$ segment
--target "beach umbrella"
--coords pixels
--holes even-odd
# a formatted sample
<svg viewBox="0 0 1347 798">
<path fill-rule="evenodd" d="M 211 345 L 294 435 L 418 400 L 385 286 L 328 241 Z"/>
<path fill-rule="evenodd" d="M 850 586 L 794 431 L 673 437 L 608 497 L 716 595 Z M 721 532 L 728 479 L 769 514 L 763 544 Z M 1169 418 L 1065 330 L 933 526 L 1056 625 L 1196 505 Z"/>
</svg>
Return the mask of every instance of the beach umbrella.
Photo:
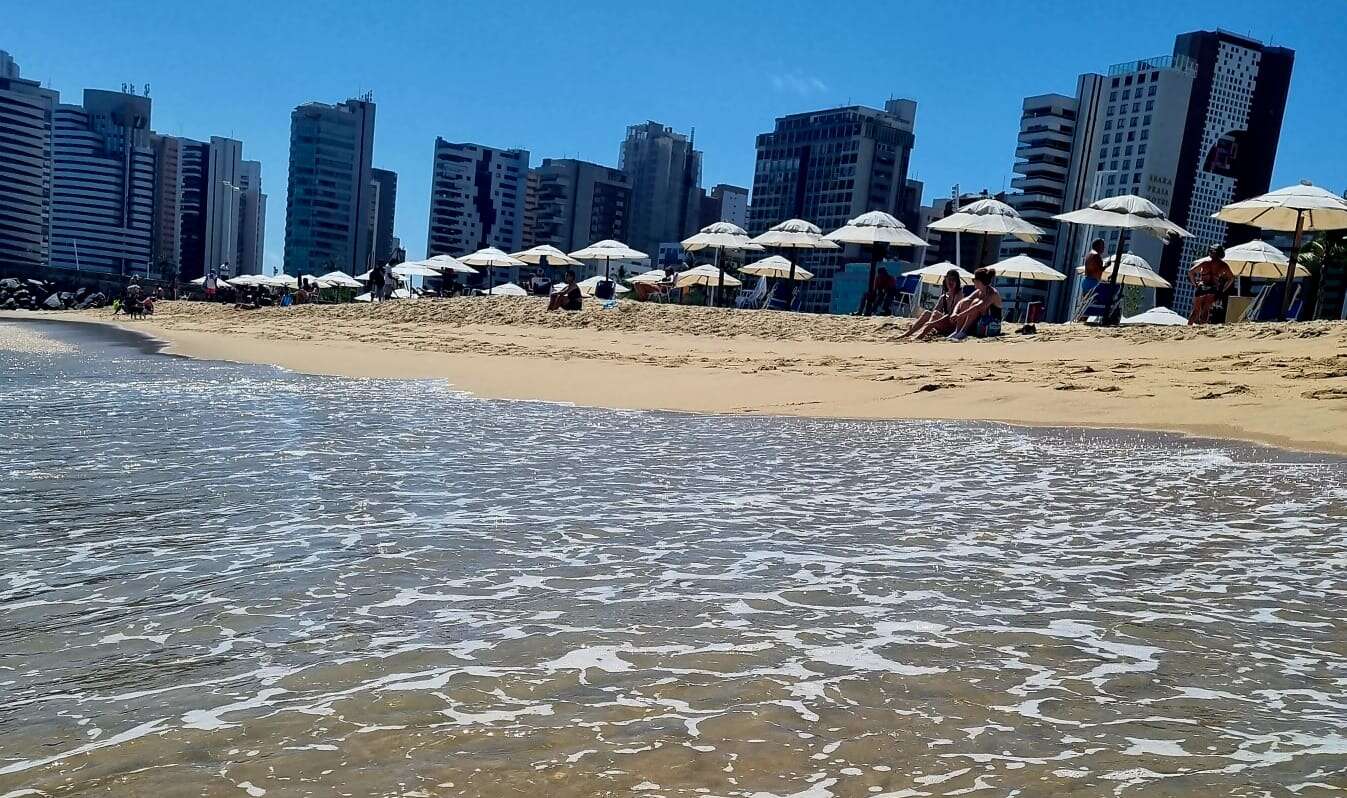
<svg viewBox="0 0 1347 798">
<path fill-rule="evenodd" d="M 489 295 L 502 296 L 528 296 L 528 292 L 520 286 L 512 282 L 508 282 L 499 286 L 495 286 L 493 290 L 489 291 Z"/>
<path fill-rule="evenodd" d="M 608 278 L 599 274 L 578 282 L 577 285 L 581 290 L 583 296 L 593 297 L 598 284 Z M 632 290 L 618 283 L 614 283 L 614 289 L 617 294 L 628 293 Z M 564 284 L 553 285 L 552 294 L 558 293 L 565 288 Z"/>
<path fill-rule="evenodd" d="M 813 279 L 814 274 L 803 267 L 795 266 L 792 261 L 785 257 L 778 255 L 774 255 L 756 261 L 740 269 L 740 273 L 772 278 L 797 280 L 802 282 Z"/>
<path fill-rule="evenodd" d="M 943 262 L 912 270 L 904 273 L 904 276 L 919 276 L 921 282 L 928 285 L 942 285 L 945 275 L 951 270 L 958 271 L 961 285 L 971 285 L 973 281 L 973 274 L 949 262 Z"/>
<path fill-rule="evenodd" d="M 570 253 L 569 257 L 579 260 L 603 260 L 605 264 L 604 277 L 608 276 L 611 260 L 641 260 L 647 258 L 647 254 L 633 249 L 620 241 L 612 240 L 603 240 L 592 244 L 585 248 Z"/>
<path fill-rule="evenodd" d="M 978 266 L 982 265 L 985 243 L 993 236 L 1013 236 L 1019 240 L 1033 243 L 1047 232 L 1024 219 L 1015 209 L 1006 203 L 990 198 L 983 198 L 967 204 L 951 215 L 930 223 L 928 228 L 941 232 L 966 233 L 983 236 L 984 244 L 980 249 Z M 956 247 L 956 257 L 960 253 Z"/>
<path fill-rule="evenodd" d="M 354 279 L 360 282 L 368 282 L 370 279 L 373 270 L 369 270 L 365 272 L 354 276 L 353 280 Z"/>
<path fill-rule="evenodd" d="M 495 247 L 486 247 L 459 259 L 461 263 L 473 267 L 487 269 L 487 295 L 493 294 L 491 274 L 492 269 L 497 267 L 506 268 L 525 266 L 525 261 L 512 256 Z"/>
<path fill-rule="evenodd" d="M 294 276 L 281 273 L 267 277 L 260 278 L 259 284 L 285 288 L 298 288 L 298 278 Z"/>
<path fill-rule="evenodd" d="M 1293 233 L 1293 242 L 1289 261 L 1298 265 L 1303 234 L 1347 229 L 1347 200 L 1303 180 L 1299 185 L 1283 188 L 1255 198 L 1227 205 L 1212 216 L 1217 219 L 1229 223 L 1256 227 L 1260 229 Z M 1292 284 L 1299 269 L 1289 270 L 1285 272 L 1281 314 L 1284 319 L 1290 304 Z"/>
<path fill-rule="evenodd" d="M 732 276 L 727 275 L 724 271 L 711 264 L 705 264 L 683 271 L 675 276 L 675 286 L 681 288 L 695 286 L 714 287 L 718 289 L 725 286 L 736 287 L 741 286 L 742 282 Z"/>
<path fill-rule="evenodd" d="M 1273 246 L 1261 240 L 1256 240 L 1227 249 L 1224 259 L 1236 276 L 1269 279 L 1283 279 L 1290 264 L 1289 257 Z M 1297 264 L 1295 277 L 1300 278 L 1310 276 L 1309 270 L 1301 264 Z M 1193 265 L 1204 264 L 1210 258 L 1203 258 Z"/>
<path fill-rule="evenodd" d="M 897 218 L 883 211 L 871 211 L 852 219 L 844 226 L 826 235 L 826 239 L 838 244 L 852 244 L 870 247 L 870 263 L 868 290 L 873 295 L 879 263 L 890 247 L 896 246 L 925 247 L 927 242 L 909 231 Z"/>
<path fill-rule="evenodd" d="M 1175 326 L 1187 326 L 1189 322 L 1186 318 L 1166 307 L 1160 306 L 1134 316 L 1123 318 L 1120 322 L 1125 325 L 1152 325 Z"/>
<path fill-rule="evenodd" d="M 1140 230 L 1166 241 L 1170 236 L 1189 237 L 1190 233 L 1166 218 L 1157 205 L 1137 195 L 1120 195 L 1100 199 L 1085 208 L 1053 216 L 1055 220 L 1073 224 L 1116 229 L 1120 231 L 1111 279 L 1111 284 L 1116 286 L 1118 279 L 1126 240 L 1130 232 Z M 1115 292 L 1112 302 L 1115 306 L 1121 299 L 1120 292 Z M 1105 313 L 1106 321 L 1112 313 Z"/>
<path fill-rule="evenodd" d="M 1153 270 L 1149 263 L 1139 256 L 1131 253 L 1127 253 L 1122 256 L 1120 274 L 1116 282 L 1123 284 L 1154 288 L 1172 288 L 1172 284 Z M 1119 268 L 1117 264 L 1109 264 L 1104 273 L 1105 279 L 1111 279 L 1114 268 Z M 1076 271 L 1082 275 L 1085 271 L 1085 266 L 1081 265 Z"/>
<path fill-rule="evenodd" d="M 320 286 L 347 288 L 361 288 L 361 283 L 353 277 L 346 273 L 338 270 L 335 270 L 322 275 L 317 278 Z"/>
<path fill-rule="evenodd" d="M 720 221 L 704 227 L 696 234 L 681 242 L 682 248 L 692 253 L 710 250 L 714 251 L 714 267 L 719 269 L 720 265 L 721 253 L 725 251 L 761 251 L 763 247 L 752 242 L 747 232 L 740 227 L 728 222 Z M 725 283 L 717 284 L 717 291 L 723 289 Z"/>
<path fill-rule="evenodd" d="M 452 272 L 472 275 L 479 274 L 476 269 L 447 254 L 440 254 L 415 263 L 437 271 L 437 276 L 442 276 L 446 272 Z"/>
<path fill-rule="evenodd" d="M 572 258 L 556 247 L 551 245 L 540 245 L 512 254 L 511 256 L 527 264 L 543 268 L 552 267 L 573 267 L 583 265 L 581 261 Z"/>
<path fill-rule="evenodd" d="M 442 275 L 440 271 L 418 262 L 406 262 L 392 267 L 392 274 L 398 277 L 408 278 L 413 276 L 428 277 L 441 277 Z"/>
<path fill-rule="evenodd" d="M 787 251 L 829 249 L 840 249 L 839 245 L 823 237 L 821 229 L 815 225 L 802 219 L 789 219 L 774 226 L 764 233 L 752 239 L 753 243 L 770 248 L 782 249 Z M 787 277 L 793 284 L 797 268 L 792 257 L 788 257 L 789 268 Z"/>
<path fill-rule="evenodd" d="M 1066 280 L 1067 276 L 1027 255 L 1016 255 L 993 264 L 989 268 L 995 271 L 997 277 L 1016 278 L 1016 303 L 1020 302 L 1021 287 L 1024 280 L 1044 281 L 1053 282 Z M 1024 309 L 1026 321 L 1029 308 L 1025 304 Z"/>
</svg>

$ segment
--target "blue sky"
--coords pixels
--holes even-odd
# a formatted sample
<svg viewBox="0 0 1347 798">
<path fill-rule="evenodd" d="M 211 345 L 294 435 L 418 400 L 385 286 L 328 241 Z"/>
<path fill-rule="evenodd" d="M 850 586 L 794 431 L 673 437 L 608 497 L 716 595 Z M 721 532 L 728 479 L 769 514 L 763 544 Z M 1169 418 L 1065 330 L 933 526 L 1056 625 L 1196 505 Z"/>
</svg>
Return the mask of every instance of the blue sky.
<svg viewBox="0 0 1347 798">
<path fill-rule="evenodd" d="M 1347 188 L 1347 82 L 1340 78 L 1347 47 L 1345 2 L 1174 2 L 1078 3 L 1061 0 L 962 2 L 679 2 L 357 2 L 349 1 L 196 3 L 141 0 L 135 4 L 51 1 L 6 3 L 0 40 L 29 78 L 41 80 L 77 103 L 82 89 L 150 84 L 156 130 L 198 138 L 224 134 L 243 140 L 245 157 L 261 160 L 268 204 L 267 262 L 278 264 L 283 247 L 289 112 L 309 99 L 332 102 L 372 90 L 378 107 L 374 164 L 400 173 L 396 231 L 414 258 L 424 252 L 431 160 L 434 137 L 529 149 L 535 164 L 545 157 L 575 157 L 615 164 L 625 125 L 651 118 L 695 134 L 705 154 L 703 182 L 751 185 L 755 138 L 779 115 L 849 103 L 879 106 L 892 95 L 919 101 L 913 175 L 927 183 L 927 201 L 959 182 L 965 189 L 1002 188 L 1010 179 L 1020 103 L 1027 94 L 1074 91 L 1076 75 L 1115 63 L 1169 53 L 1176 33 L 1220 27 L 1297 49 L 1297 61 L 1274 185 L 1308 179 L 1337 191 Z"/>
</svg>

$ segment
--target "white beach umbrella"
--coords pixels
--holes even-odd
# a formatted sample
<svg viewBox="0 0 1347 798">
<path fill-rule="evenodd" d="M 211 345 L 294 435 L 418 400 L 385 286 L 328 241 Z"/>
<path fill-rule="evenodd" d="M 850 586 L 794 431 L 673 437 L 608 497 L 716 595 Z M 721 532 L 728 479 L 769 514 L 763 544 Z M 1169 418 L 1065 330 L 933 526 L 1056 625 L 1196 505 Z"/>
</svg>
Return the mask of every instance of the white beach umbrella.
<svg viewBox="0 0 1347 798">
<path fill-rule="evenodd" d="M 495 247 L 486 247 L 459 259 L 461 263 L 473 267 L 486 269 L 487 275 L 487 295 L 493 294 L 491 273 L 493 268 L 506 268 L 521 267 L 527 265 L 523 260 L 514 257 Z"/>
<path fill-rule="evenodd" d="M 1280 189 L 1258 197 L 1228 205 L 1212 216 L 1228 223 L 1251 226 L 1266 230 L 1293 232 L 1293 243 L 1289 261 L 1300 265 L 1299 255 L 1304 234 L 1309 233 L 1347 229 L 1347 200 L 1304 180 L 1301 184 Z M 1292 283 L 1299 269 L 1287 271 L 1284 277 L 1281 317 L 1285 317 L 1290 304 Z"/>
<path fill-rule="evenodd" d="M 728 222 L 720 221 L 704 227 L 696 234 L 680 242 L 681 247 L 689 252 L 714 251 L 714 267 L 719 269 L 722 251 L 760 251 L 764 249 L 761 245 L 752 242 L 747 232 L 740 227 Z M 721 282 L 716 288 L 723 289 L 725 283 Z"/>
<path fill-rule="evenodd" d="M 512 282 L 509 282 L 495 287 L 489 292 L 489 295 L 500 296 L 528 296 L 528 292 L 520 286 Z"/>
<path fill-rule="evenodd" d="M 760 251 L 764 247 L 753 243 L 747 232 L 740 227 L 728 222 L 717 222 L 703 228 L 696 234 L 680 242 L 681 247 L 690 252 L 710 250 L 741 251 Z"/>
<path fill-rule="evenodd" d="M 701 286 L 714 287 L 727 286 L 734 287 L 741 286 L 742 282 L 711 264 L 704 264 L 678 273 L 675 278 L 675 286 L 681 288 L 693 286 Z"/>
<path fill-rule="evenodd" d="M 1159 306 L 1140 314 L 1122 319 L 1121 323 L 1125 325 L 1151 325 L 1174 326 L 1188 326 L 1188 319 L 1166 307 Z"/>
<path fill-rule="evenodd" d="M 839 245 L 823 237 L 821 229 L 810 222 L 800 219 L 789 219 L 774 226 L 751 241 L 764 247 L 791 250 L 824 249 L 841 249 Z M 794 282 L 797 269 L 794 263 L 794 258 L 786 258 L 791 265 L 786 278 Z"/>
<path fill-rule="evenodd" d="M 967 233 L 985 236 L 1012 236 L 1026 242 L 1035 242 L 1047 232 L 1024 219 L 1015 209 L 1006 203 L 990 198 L 983 198 L 967 204 L 951 215 L 930 223 L 929 228 L 942 232 Z"/>
<path fill-rule="evenodd" d="M 419 262 L 406 262 L 395 266 L 391 270 L 395 276 L 407 278 L 415 276 L 428 277 L 442 277 L 441 271 Z"/>
<path fill-rule="evenodd" d="M 436 271 L 438 276 L 442 276 L 446 272 L 451 272 L 474 275 L 479 273 L 476 269 L 447 254 L 440 254 L 415 263 L 428 267 Z"/>
<path fill-rule="evenodd" d="M 297 277 L 281 273 L 264 278 L 261 284 L 284 288 L 297 288 L 299 284 Z"/>
<path fill-rule="evenodd" d="M 1115 267 L 1121 264 L 1128 235 L 1133 230 L 1145 231 L 1165 241 L 1171 236 L 1190 237 L 1190 233 L 1166 218 L 1160 208 L 1150 201 L 1135 195 L 1121 195 L 1099 199 L 1086 208 L 1053 216 L 1056 220 L 1073 224 L 1116 229 L 1120 231 L 1114 258 Z M 1121 291 L 1114 291 L 1110 309 L 1103 315 L 1107 324 L 1121 301 Z M 1114 268 L 1111 285 L 1116 285 L 1120 270 Z"/>
<path fill-rule="evenodd" d="M 943 262 L 905 272 L 904 276 L 918 275 L 922 283 L 930 285 L 942 285 L 946 274 L 952 270 L 958 272 L 961 284 L 970 286 L 973 282 L 973 274 L 949 262 Z"/>
<path fill-rule="evenodd" d="M 334 270 L 318 277 L 319 284 L 327 287 L 358 288 L 362 287 L 360 282 L 350 275 L 340 270 Z"/>
<path fill-rule="evenodd" d="M 581 261 L 567 255 L 563 251 L 552 245 L 539 245 L 519 252 L 514 253 L 510 256 L 530 265 L 558 267 L 571 267 L 583 265 Z"/>
<path fill-rule="evenodd" d="M 1116 282 L 1128 285 L 1156 288 L 1172 288 L 1172 284 L 1161 276 L 1151 267 L 1149 263 L 1139 256 L 1131 253 L 1125 253 L 1121 260 L 1121 271 Z M 1116 264 L 1109 264 L 1104 273 L 1104 279 L 1112 279 L 1112 272 L 1117 268 Z M 1084 274 L 1085 266 L 1077 267 L 1077 273 Z"/>
<path fill-rule="evenodd" d="M 787 278 L 799 281 L 807 281 L 813 279 L 814 274 L 803 267 L 796 266 L 789 258 L 778 255 L 773 255 L 751 263 L 740 269 L 740 273 L 780 279 Z"/>
<path fill-rule="evenodd" d="M 1137 195 L 1121 195 L 1100 199 L 1083 209 L 1055 215 L 1056 220 L 1074 224 L 1124 230 L 1142 230 L 1164 240 L 1171 235 L 1189 237 L 1190 233 L 1166 218 L 1157 205 Z"/>
<path fill-rule="evenodd" d="M 1290 264 L 1289 257 L 1273 246 L 1261 240 L 1255 240 L 1247 243 L 1232 247 L 1226 250 L 1224 259 L 1236 276 L 1272 279 L 1283 279 Z M 1296 264 L 1296 277 L 1309 277 L 1310 271 L 1301 264 Z M 1201 264 L 1210 258 L 1204 258 L 1193 265 Z"/>
<path fill-rule="evenodd" d="M 604 277 L 608 275 L 612 260 L 626 261 L 633 260 L 642 260 L 648 258 L 647 254 L 634 249 L 619 241 L 609 239 L 596 242 L 587 247 L 570 253 L 570 257 L 580 260 L 603 260 L 605 264 Z"/>
<path fill-rule="evenodd" d="M 367 282 L 371 279 L 372 269 L 365 272 L 354 276 L 353 280 L 354 279 L 360 282 Z"/>
<path fill-rule="evenodd" d="M 1067 280 L 1065 275 L 1031 257 L 1024 255 L 1017 255 L 991 265 L 987 268 L 993 269 L 998 277 L 1012 277 L 1018 280 L 1061 281 Z"/>
<path fill-rule="evenodd" d="M 867 287 L 873 297 L 878 266 L 889 247 L 925 247 L 928 243 L 911 232 L 895 217 L 883 211 L 871 211 L 852 219 L 844 226 L 826 235 L 825 238 L 839 244 L 851 244 L 869 247 L 870 265 Z"/>
</svg>

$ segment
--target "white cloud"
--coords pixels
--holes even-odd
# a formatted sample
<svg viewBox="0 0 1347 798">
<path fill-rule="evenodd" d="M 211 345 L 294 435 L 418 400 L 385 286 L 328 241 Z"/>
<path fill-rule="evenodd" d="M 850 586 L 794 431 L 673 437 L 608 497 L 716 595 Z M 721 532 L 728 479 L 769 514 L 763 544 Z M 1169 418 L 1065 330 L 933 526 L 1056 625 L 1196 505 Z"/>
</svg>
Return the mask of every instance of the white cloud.
<svg viewBox="0 0 1347 798">
<path fill-rule="evenodd" d="M 805 95 L 826 92 L 828 87 L 820 78 L 795 71 L 788 73 L 781 73 L 771 76 L 772 87 L 777 91 Z"/>
</svg>

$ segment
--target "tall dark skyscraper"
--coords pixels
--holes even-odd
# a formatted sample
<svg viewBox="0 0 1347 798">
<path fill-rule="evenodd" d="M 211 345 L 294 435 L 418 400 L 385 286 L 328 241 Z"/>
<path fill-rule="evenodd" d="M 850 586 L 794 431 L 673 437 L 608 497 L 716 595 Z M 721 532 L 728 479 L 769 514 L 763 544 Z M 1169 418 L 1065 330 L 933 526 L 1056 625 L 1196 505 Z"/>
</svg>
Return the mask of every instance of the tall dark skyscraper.
<svg viewBox="0 0 1347 798">
<path fill-rule="evenodd" d="M 756 235 L 789 218 L 800 218 L 813 222 L 827 232 L 870 210 L 882 210 L 900 217 L 910 215 L 907 187 L 909 164 L 915 141 L 916 101 L 901 99 L 887 101 L 883 111 L 859 105 L 801 113 L 776 119 L 775 131 L 759 135 L 752 199 L 749 211 L 749 230 Z M 799 258 L 816 277 L 804 285 L 803 310 L 825 313 L 830 307 L 833 275 L 841 264 L 859 254 L 819 252 Z"/>
<path fill-rule="evenodd" d="M 375 231 L 373 235 L 374 261 L 379 264 L 387 262 L 393 256 L 397 184 L 397 174 L 389 170 L 374 168 L 371 173 L 373 181 L 376 185 Z"/>
<path fill-rule="evenodd" d="M 337 269 L 356 275 L 372 265 L 373 248 L 371 244 L 372 164 L 376 106 L 369 96 L 334 105 L 307 103 L 292 111 L 284 264 L 287 275 L 320 274 Z"/>
<path fill-rule="evenodd" d="M 542 165 L 531 170 L 529 177 L 529 215 L 524 235 L 524 248 L 548 243 L 570 253 L 598 241 L 608 239 L 625 240 L 628 236 L 628 216 L 631 200 L 631 188 L 627 174 L 620 170 L 598 164 L 572 159 L 544 159 Z"/>
<path fill-rule="evenodd" d="M 701 191 L 700 186 L 702 154 L 694 148 L 689 138 L 657 122 L 650 121 L 628 127 L 620 152 L 619 167 L 630 178 L 632 195 L 628 224 L 628 245 L 654 256 L 660 244 L 680 241 L 697 231 L 701 210 Z"/>
<path fill-rule="evenodd" d="M 1239 234 L 1240 241 L 1233 242 L 1227 225 L 1210 217 L 1224 205 L 1266 193 L 1270 188 L 1294 63 L 1295 52 L 1224 31 L 1199 31 L 1178 36 L 1173 55 L 1190 60 L 1196 71 L 1180 152 L 1169 217 L 1194 235 L 1179 246 L 1168 246 L 1160 266 L 1161 273 L 1175 285 L 1172 307 L 1182 313 L 1191 308 L 1193 288 L 1188 280 L 1180 279 L 1192 262 L 1204 255 L 1211 244 L 1244 242 L 1252 237 L 1250 230 Z"/>
</svg>

